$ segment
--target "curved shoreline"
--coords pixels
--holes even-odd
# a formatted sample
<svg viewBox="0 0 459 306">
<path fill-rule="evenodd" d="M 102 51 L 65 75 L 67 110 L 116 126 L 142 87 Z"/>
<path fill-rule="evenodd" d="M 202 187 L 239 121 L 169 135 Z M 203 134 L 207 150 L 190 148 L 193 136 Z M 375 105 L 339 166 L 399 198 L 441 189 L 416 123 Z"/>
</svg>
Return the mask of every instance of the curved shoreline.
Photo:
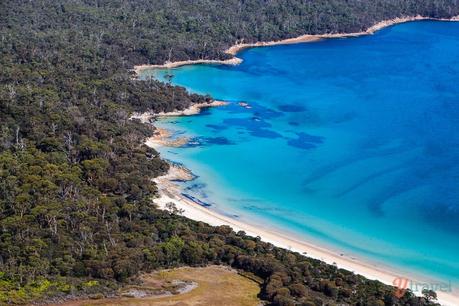
<svg viewBox="0 0 459 306">
<path fill-rule="evenodd" d="M 313 258 L 363 276 L 372 280 L 377 280 L 387 285 L 394 286 L 394 282 L 398 279 L 406 279 L 416 284 L 424 284 L 437 283 L 427 277 L 408 272 L 400 272 L 395 268 L 383 263 L 376 263 L 342 251 L 318 244 L 284 230 L 276 228 L 269 228 L 254 219 L 250 221 L 234 218 L 200 203 L 198 199 L 186 196 L 178 182 L 191 181 L 195 178 L 194 173 L 183 165 L 170 164 L 169 172 L 164 175 L 153 179 L 158 188 L 159 197 L 153 200 L 160 210 L 173 210 L 190 219 L 207 223 L 213 226 L 228 225 L 235 231 L 243 231 L 250 236 L 259 237 L 264 241 L 279 247 L 300 253 L 307 257 Z M 452 292 L 436 291 L 438 297 L 437 302 L 446 306 L 454 306 L 459 305 L 459 293 L 454 287 Z M 148 139 L 145 144 L 156 149 L 167 143 L 167 138 L 170 133 L 165 133 L 159 142 Z M 421 296 L 422 292 L 416 290 L 415 295 Z M 172 209 L 171 203 L 175 204 Z"/>
<path fill-rule="evenodd" d="M 341 254 L 335 250 L 319 246 L 304 239 L 293 237 L 280 230 L 268 229 L 252 222 L 246 222 L 229 217 L 222 213 L 209 209 L 182 195 L 181 187 L 169 179 L 177 176 L 170 173 L 165 176 L 156 178 L 155 181 L 158 185 L 160 197 L 153 201 L 162 209 L 168 209 L 167 204 L 173 202 L 186 218 L 204 222 L 214 226 L 223 225 L 231 226 L 236 231 L 241 230 L 252 236 L 260 236 L 262 240 L 283 248 L 302 253 L 306 253 L 305 256 L 314 258 L 364 276 L 369 279 L 378 280 L 388 285 L 393 285 L 394 280 L 401 277 L 406 277 L 406 274 L 400 274 L 383 265 L 377 265 L 371 262 Z M 388 21 L 379 22 L 365 31 L 356 33 L 313 35 L 304 35 L 299 37 L 270 42 L 261 42 L 250 44 L 237 44 L 225 51 L 229 54 L 235 55 L 246 48 L 259 47 L 317 41 L 321 39 L 355 37 L 372 34 L 386 27 L 401 23 L 412 21 L 426 20 L 449 21 L 459 21 L 459 16 L 448 19 L 439 19 L 418 16 L 406 18 L 398 18 Z M 137 73 L 145 69 L 173 68 L 191 64 L 227 64 L 227 61 L 208 60 L 185 61 L 170 63 L 163 65 L 143 65 L 140 70 L 135 69 Z M 437 291 L 438 302 L 444 305 L 459 305 L 459 295 L 458 291 L 448 292 Z M 424 278 L 411 276 L 413 281 L 418 281 Z M 421 295 L 420 291 L 414 294 Z M 176 116 L 181 114 L 172 114 Z M 158 142 L 156 145 L 161 146 Z"/>
<path fill-rule="evenodd" d="M 399 17 L 378 22 L 364 31 L 351 33 L 318 34 L 305 34 L 297 37 L 284 39 L 275 41 L 248 43 L 237 43 L 225 50 L 225 53 L 233 56 L 232 58 L 225 60 L 208 60 L 204 59 L 192 60 L 187 60 L 171 62 L 166 62 L 163 64 L 148 65 L 150 64 L 138 65 L 134 66 L 133 70 L 137 76 L 144 70 L 155 69 L 170 69 L 188 65 L 201 64 L 230 65 L 237 65 L 241 64 L 243 60 L 235 56 L 242 50 L 250 48 L 292 44 L 311 42 L 315 42 L 324 39 L 348 38 L 374 34 L 375 32 L 394 25 L 408 22 L 425 20 L 440 21 L 459 21 L 459 15 L 449 18 L 436 18 L 417 15 L 418 16 L 403 17 Z"/>
</svg>

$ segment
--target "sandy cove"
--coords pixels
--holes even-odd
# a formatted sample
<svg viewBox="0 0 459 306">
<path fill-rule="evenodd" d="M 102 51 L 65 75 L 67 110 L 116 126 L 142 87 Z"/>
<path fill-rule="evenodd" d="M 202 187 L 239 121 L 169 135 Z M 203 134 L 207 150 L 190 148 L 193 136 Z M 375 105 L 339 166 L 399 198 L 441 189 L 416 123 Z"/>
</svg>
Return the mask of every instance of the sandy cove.
<svg viewBox="0 0 459 306">
<path fill-rule="evenodd" d="M 235 65 L 242 63 L 242 59 L 236 57 L 237 53 L 247 48 L 262 47 L 278 45 L 293 44 L 318 41 L 323 39 L 344 38 L 356 37 L 366 35 L 370 35 L 386 27 L 402 23 L 413 21 L 427 20 L 442 21 L 459 21 L 459 16 L 455 16 L 449 19 L 445 18 L 435 18 L 419 16 L 404 17 L 396 18 L 379 22 L 364 31 L 352 33 L 315 34 L 307 34 L 292 38 L 275 41 L 248 43 L 237 43 L 226 50 L 225 53 L 234 56 L 230 59 L 224 60 L 208 60 L 204 59 L 194 60 L 188 60 L 172 62 L 167 62 L 161 65 L 135 65 L 133 70 L 138 76 L 141 71 L 151 69 L 169 69 L 176 68 L 181 66 L 197 64 L 212 64 Z"/>
<path fill-rule="evenodd" d="M 157 148 L 158 146 L 175 147 L 180 147 L 185 145 L 189 142 L 189 138 L 184 136 L 175 138 L 170 137 L 172 136 L 172 135 L 171 131 L 161 128 L 156 128 L 153 136 L 148 138 L 145 143 L 148 146 L 153 148 Z"/>
<path fill-rule="evenodd" d="M 177 110 L 170 112 L 164 113 L 166 112 L 157 113 L 151 112 L 139 113 L 135 113 L 130 116 L 130 119 L 136 119 L 143 123 L 150 123 L 154 119 L 164 117 L 189 116 L 199 114 L 203 109 L 213 107 L 219 107 L 228 105 L 229 103 L 225 101 L 214 100 L 210 102 L 200 103 L 194 104 L 187 108 L 183 110 Z M 145 143 L 146 145 L 154 148 L 160 146 L 176 147 L 180 147 L 188 143 L 189 137 L 184 136 L 175 138 L 173 138 L 172 132 L 166 129 L 156 127 L 153 135 L 147 139 Z"/>
<path fill-rule="evenodd" d="M 169 172 L 164 176 L 155 178 L 154 181 L 157 185 L 159 190 L 159 197 L 154 199 L 154 203 L 161 209 L 168 210 L 168 204 L 173 203 L 178 211 L 184 216 L 191 219 L 204 222 L 214 226 L 227 225 L 233 228 L 234 231 L 243 231 L 249 235 L 255 237 L 259 236 L 263 241 L 271 243 L 276 246 L 291 250 L 353 272 L 361 275 L 369 279 L 378 280 L 388 285 L 393 285 L 394 280 L 401 277 L 416 281 L 418 278 L 411 278 L 404 274 L 399 273 L 386 267 L 375 265 L 365 261 L 334 251 L 319 246 L 298 238 L 289 236 L 279 231 L 269 229 L 259 224 L 252 224 L 226 216 L 215 211 L 207 208 L 183 196 L 181 187 L 172 180 L 191 180 L 194 176 L 190 170 L 184 170 L 184 166 L 171 165 Z M 453 293 L 447 292 L 437 292 L 438 298 L 438 302 L 447 306 L 455 306 L 459 305 L 459 296 L 457 292 Z M 414 294 L 421 295 L 420 291 Z"/>
</svg>

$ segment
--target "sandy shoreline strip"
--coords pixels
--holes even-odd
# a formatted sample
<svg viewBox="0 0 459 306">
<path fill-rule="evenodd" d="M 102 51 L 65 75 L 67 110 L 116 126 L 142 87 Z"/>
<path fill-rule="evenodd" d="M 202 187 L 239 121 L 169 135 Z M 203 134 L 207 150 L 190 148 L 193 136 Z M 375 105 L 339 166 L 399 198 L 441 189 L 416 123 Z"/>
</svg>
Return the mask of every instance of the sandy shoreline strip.
<svg viewBox="0 0 459 306">
<path fill-rule="evenodd" d="M 167 62 L 161 65 L 135 65 L 133 70 L 138 76 L 141 71 L 151 69 L 171 69 L 187 65 L 200 64 L 212 64 L 235 65 L 242 63 L 242 59 L 236 57 L 237 53 L 247 48 L 262 47 L 278 45 L 293 44 L 318 41 L 323 39 L 344 38 L 356 37 L 366 35 L 370 35 L 384 28 L 394 25 L 407 22 L 424 20 L 443 21 L 459 21 L 459 16 L 455 16 L 451 18 L 435 18 L 416 15 L 418 16 L 400 17 L 379 22 L 364 31 L 352 33 L 315 34 L 307 34 L 292 38 L 275 41 L 248 43 L 237 43 L 225 50 L 225 53 L 234 56 L 230 59 L 224 60 L 208 60 L 204 59 L 194 60 L 188 60 L 172 62 Z"/>
<path fill-rule="evenodd" d="M 130 116 L 130 119 L 137 119 L 144 123 L 149 123 L 153 118 L 166 117 L 188 116 L 195 115 L 199 114 L 202 110 L 206 108 L 217 107 L 225 106 L 229 104 L 229 102 L 218 100 L 213 100 L 209 102 L 200 103 L 196 103 L 191 105 L 187 108 L 182 110 L 177 110 L 170 112 L 166 112 L 154 113 L 153 111 L 149 112 L 141 113 L 135 113 Z"/>
<path fill-rule="evenodd" d="M 176 68 L 181 66 L 197 64 L 215 64 L 234 65 L 238 65 L 243 61 L 237 57 L 233 57 L 233 58 L 225 60 L 208 60 L 204 59 L 196 60 L 190 60 L 171 62 L 167 62 L 161 65 L 149 65 L 147 64 L 134 66 L 133 71 L 138 75 L 141 71 L 151 69 L 167 69 Z"/>
<path fill-rule="evenodd" d="M 229 104 L 229 102 L 217 100 L 213 100 L 213 101 L 205 103 L 199 103 L 193 104 L 189 107 L 183 110 L 179 111 L 167 112 L 168 113 L 163 112 L 155 114 L 156 117 L 167 117 L 184 116 L 188 116 L 195 115 L 199 114 L 202 110 L 206 108 L 217 107 L 225 106 Z"/>
</svg>

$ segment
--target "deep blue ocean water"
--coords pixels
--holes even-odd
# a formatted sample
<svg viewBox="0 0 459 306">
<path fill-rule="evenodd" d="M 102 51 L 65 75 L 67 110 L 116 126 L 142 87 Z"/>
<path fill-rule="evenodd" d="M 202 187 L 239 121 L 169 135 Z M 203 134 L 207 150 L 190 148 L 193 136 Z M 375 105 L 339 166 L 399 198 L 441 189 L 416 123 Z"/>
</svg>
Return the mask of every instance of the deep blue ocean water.
<svg viewBox="0 0 459 306">
<path fill-rule="evenodd" d="M 240 66 L 196 65 L 169 70 L 144 72 L 144 76 L 152 75 L 164 81 L 166 74 L 173 74 L 172 83 L 186 87 L 190 91 L 233 102 L 229 106 L 207 110 L 198 116 L 164 119 L 158 123 L 175 131 L 177 136 L 193 136 L 193 141 L 183 148 L 162 148 L 161 153 L 166 158 L 183 163 L 197 175 L 198 179 L 184 184 L 185 192 L 230 215 L 247 220 L 257 220 L 265 226 L 287 229 L 299 236 L 350 254 L 386 264 L 401 271 L 432 276 L 439 280 L 459 285 L 459 23 L 425 21 L 408 23 L 387 28 L 373 35 L 356 38 L 324 40 L 320 42 L 249 49 L 238 54 L 244 61 Z M 250 109 L 237 104 L 241 101 L 250 104 Z"/>
</svg>

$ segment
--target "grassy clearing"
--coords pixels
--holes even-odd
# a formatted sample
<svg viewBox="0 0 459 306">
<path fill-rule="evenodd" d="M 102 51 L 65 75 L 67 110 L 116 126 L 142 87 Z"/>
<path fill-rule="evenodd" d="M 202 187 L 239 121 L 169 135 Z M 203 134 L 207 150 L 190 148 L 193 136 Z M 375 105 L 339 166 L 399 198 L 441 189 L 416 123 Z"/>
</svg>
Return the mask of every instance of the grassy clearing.
<svg viewBox="0 0 459 306">
<path fill-rule="evenodd" d="M 163 271 L 156 273 L 145 275 L 142 278 L 145 288 L 157 288 L 162 286 L 175 280 L 186 281 L 191 281 L 197 283 L 198 287 L 186 293 L 172 296 L 140 298 L 129 298 L 107 299 L 92 301 L 78 301 L 64 304 L 67 306 L 88 306 L 92 305 L 105 306 L 123 305 L 136 306 L 145 306 L 149 305 L 160 306 L 218 306 L 222 305 L 229 306 L 256 306 L 260 304 L 260 300 L 256 297 L 261 290 L 258 283 L 248 278 L 240 275 L 235 271 L 225 267 L 217 266 L 210 266 L 201 268 L 182 268 Z"/>
</svg>

